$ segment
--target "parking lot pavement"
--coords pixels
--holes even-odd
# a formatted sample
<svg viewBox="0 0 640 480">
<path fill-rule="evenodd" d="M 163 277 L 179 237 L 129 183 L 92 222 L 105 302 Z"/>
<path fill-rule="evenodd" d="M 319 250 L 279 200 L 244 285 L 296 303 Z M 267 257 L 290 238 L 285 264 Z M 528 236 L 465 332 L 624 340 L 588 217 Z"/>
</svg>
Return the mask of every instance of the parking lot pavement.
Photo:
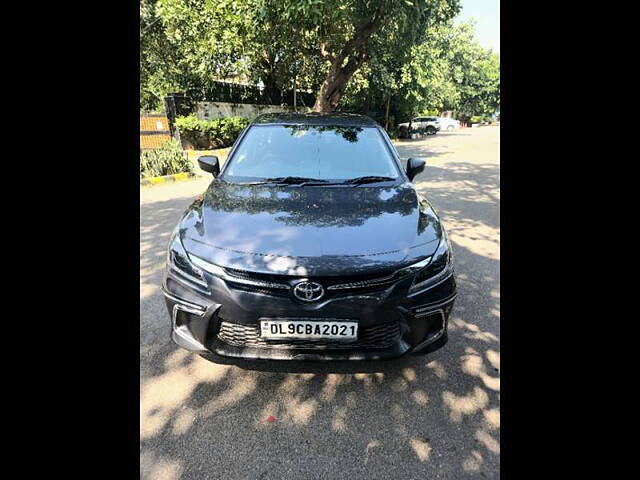
<svg viewBox="0 0 640 480">
<path fill-rule="evenodd" d="M 450 321 L 449 342 L 444 348 L 425 357 L 410 357 L 382 363 L 367 362 L 340 368 L 325 364 L 310 366 L 304 373 L 293 373 L 285 366 L 274 372 L 247 370 L 231 366 L 217 365 L 172 346 L 168 334 L 169 318 L 159 289 L 167 239 L 184 209 L 209 183 L 208 178 L 142 189 L 140 206 L 141 276 L 140 319 L 141 479 L 264 479 L 421 478 L 438 479 L 499 478 L 500 380 L 499 232 L 500 228 L 499 127 L 481 127 L 398 143 L 400 155 L 427 157 L 427 167 L 415 181 L 440 215 L 452 241 L 459 293 Z"/>
</svg>

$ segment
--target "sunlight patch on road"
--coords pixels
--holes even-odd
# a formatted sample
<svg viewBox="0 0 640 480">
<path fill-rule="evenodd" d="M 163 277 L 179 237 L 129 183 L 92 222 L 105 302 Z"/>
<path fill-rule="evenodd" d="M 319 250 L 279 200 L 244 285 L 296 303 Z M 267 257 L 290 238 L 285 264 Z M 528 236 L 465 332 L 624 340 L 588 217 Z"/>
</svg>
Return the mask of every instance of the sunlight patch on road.
<svg viewBox="0 0 640 480">
<path fill-rule="evenodd" d="M 304 399 L 299 396 L 289 397 L 284 408 L 284 418 L 294 424 L 299 425 L 307 425 L 312 417 L 315 413 L 318 405 L 318 402 L 314 399 Z"/>
<path fill-rule="evenodd" d="M 346 425 L 347 411 L 348 411 L 346 407 L 334 407 L 334 415 L 332 419 L 331 426 L 334 431 L 343 432 L 346 430 Z"/>
<path fill-rule="evenodd" d="M 166 364 L 171 369 L 160 375 L 149 379 L 142 384 L 140 396 L 140 433 L 141 439 L 149 438 L 161 431 L 168 422 L 175 421 L 184 405 L 191 397 L 193 392 L 200 383 L 218 383 L 226 374 L 229 367 L 224 365 L 215 365 L 208 362 L 204 365 L 196 361 L 200 365 L 192 366 L 191 361 L 185 364 L 186 357 L 193 355 L 183 350 L 176 350 L 167 359 Z M 177 428 L 178 431 L 182 431 L 187 420 L 183 418 Z"/>
<path fill-rule="evenodd" d="M 500 429 L 500 412 L 499 408 L 494 408 L 492 409 L 484 410 L 483 413 L 486 427 L 490 430 L 496 430 Z"/>
<path fill-rule="evenodd" d="M 447 377 L 447 373 L 441 363 L 435 360 L 427 364 L 427 368 L 431 369 L 437 378 L 441 379 L 446 379 Z"/>
<path fill-rule="evenodd" d="M 490 451 L 495 454 L 500 454 L 500 446 L 499 442 L 486 432 L 482 430 L 478 430 L 476 433 L 475 438 L 481 443 Z"/>
<path fill-rule="evenodd" d="M 429 399 L 428 395 L 422 390 L 417 390 L 412 393 L 412 397 L 415 402 L 419 405 L 423 406 L 427 404 Z"/>
<path fill-rule="evenodd" d="M 366 465 L 368 461 L 369 457 L 369 453 L 371 449 L 381 446 L 381 442 L 380 442 L 376 440 L 373 440 L 368 443 L 365 451 L 365 455 L 364 464 Z"/>
<path fill-rule="evenodd" d="M 143 480 L 176 480 L 182 477 L 183 467 L 177 462 L 164 459 L 150 453 L 142 453 L 140 461 L 141 469 L 141 473 L 140 478 Z"/>
<path fill-rule="evenodd" d="M 415 437 L 410 440 L 410 444 L 413 450 L 416 454 L 420 461 L 424 462 L 428 461 L 431 450 L 429 443 Z"/>
<path fill-rule="evenodd" d="M 269 409 L 278 412 L 278 422 L 289 423 L 295 425 L 307 425 L 315 413 L 320 402 L 314 398 L 306 397 L 307 385 L 305 383 L 314 378 L 316 374 L 288 374 L 282 381 L 276 390 L 276 400 L 269 402 Z M 267 413 L 266 408 L 263 413 L 275 415 L 274 413 Z"/>
<path fill-rule="evenodd" d="M 257 384 L 257 380 L 255 375 L 246 375 L 238 369 L 231 369 L 228 376 L 228 380 L 230 384 L 222 393 L 208 402 L 201 410 L 204 416 L 210 416 L 219 411 L 237 404 L 243 399 L 255 391 Z"/>
<path fill-rule="evenodd" d="M 483 341 L 489 343 L 499 343 L 499 338 L 495 335 L 490 332 L 483 331 L 476 325 L 465 321 L 458 317 L 454 317 L 450 322 L 453 326 L 454 324 L 464 330 L 463 336 L 470 339 Z"/>
<path fill-rule="evenodd" d="M 325 379 L 322 390 L 320 393 L 320 398 L 322 402 L 330 402 L 334 399 L 336 392 L 337 388 L 343 380 L 344 375 L 338 374 L 329 374 Z"/>
<path fill-rule="evenodd" d="M 173 435 L 182 435 L 186 433 L 193 424 L 195 420 L 195 413 L 191 408 L 186 408 L 179 413 L 173 424 Z"/>
<path fill-rule="evenodd" d="M 480 470 L 480 467 L 483 461 L 481 454 L 477 450 L 472 450 L 470 456 L 466 458 L 463 462 L 463 467 L 464 471 L 469 472 L 476 472 Z"/>
<path fill-rule="evenodd" d="M 407 367 L 409 368 L 404 368 L 402 371 L 402 376 L 403 374 L 404 378 L 410 382 L 414 382 L 416 379 L 416 374 L 415 369 L 411 368 Z"/>
<path fill-rule="evenodd" d="M 471 252 L 494 260 L 500 260 L 500 230 L 476 221 L 464 220 L 448 220 L 444 226 L 452 242 L 467 249 Z"/>
<path fill-rule="evenodd" d="M 159 286 L 154 284 L 142 283 L 140 285 L 140 299 L 142 300 L 146 299 L 155 295 L 159 292 Z"/>
<path fill-rule="evenodd" d="M 372 394 L 378 391 L 379 385 L 383 383 L 385 376 L 383 372 L 376 372 L 372 373 L 359 373 L 352 375 L 348 375 L 344 383 L 350 383 L 351 379 L 354 379 L 361 382 L 363 385 L 365 390 L 368 394 Z"/>
<path fill-rule="evenodd" d="M 500 368 L 500 352 L 490 349 L 485 352 L 485 356 L 486 356 L 489 362 L 494 368 L 499 370 Z"/>
<path fill-rule="evenodd" d="M 486 387 L 495 391 L 500 391 L 500 378 L 489 375 L 486 370 L 482 357 L 477 354 L 467 354 L 462 357 L 462 371 L 466 374 L 480 378 Z"/>
<path fill-rule="evenodd" d="M 472 392 L 465 395 L 459 396 L 452 392 L 448 391 L 443 392 L 442 397 L 444 404 L 449 408 L 450 414 L 450 418 L 453 422 L 460 423 L 463 416 L 473 415 L 487 406 L 489 402 L 489 398 L 485 390 L 477 386 L 475 386 Z"/>
</svg>

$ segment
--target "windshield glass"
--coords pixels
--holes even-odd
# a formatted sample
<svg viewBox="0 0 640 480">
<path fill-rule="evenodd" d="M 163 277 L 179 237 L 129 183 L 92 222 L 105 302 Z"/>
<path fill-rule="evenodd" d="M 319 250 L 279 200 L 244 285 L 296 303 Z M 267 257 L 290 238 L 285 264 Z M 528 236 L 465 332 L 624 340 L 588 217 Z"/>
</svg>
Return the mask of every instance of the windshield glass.
<svg viewBox="0 0 640 480">
<path fill-rule="evenodd" d="M 239 145 L 224 173 L 223 180 L 230 182 L 250 182 L 261 181 L 272 178 L 296 177 L 332 181 L 342 181 L 367 176 L 388 177 L 395 180 L 399 173 L 394 160 L 380 132 L 374 127 L 351 127 L 296 125 L 255 125 L 250 128 Z"/>
</svg>

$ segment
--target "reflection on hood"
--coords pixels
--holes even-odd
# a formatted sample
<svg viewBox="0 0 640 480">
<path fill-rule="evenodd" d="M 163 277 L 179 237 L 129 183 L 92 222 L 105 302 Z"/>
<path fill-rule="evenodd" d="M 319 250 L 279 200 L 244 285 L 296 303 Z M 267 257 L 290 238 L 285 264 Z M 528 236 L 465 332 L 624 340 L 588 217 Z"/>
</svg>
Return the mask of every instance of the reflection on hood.
<svg viewBox="0 0 640 480">
<path fill-rule="evenodd" d="M 206 193 L 203 199 L 194 203 L 182 222 L 183 241 L 188 250 L 215 263 L 230 266 L 273 270 L 274 266 L 288 270 L 305 269 L 326 272 L 330 270 L 380 268 L 382 263 L 395 264 L 409 261 L 414 258 L 423 258 L 436 248 L 441 234 L 438 219 L 426 200 L 419 198 L 411 184 L 388 187 L 279 187 L 259 185 L 249 186 L 216 182 Z"/>
</svg>

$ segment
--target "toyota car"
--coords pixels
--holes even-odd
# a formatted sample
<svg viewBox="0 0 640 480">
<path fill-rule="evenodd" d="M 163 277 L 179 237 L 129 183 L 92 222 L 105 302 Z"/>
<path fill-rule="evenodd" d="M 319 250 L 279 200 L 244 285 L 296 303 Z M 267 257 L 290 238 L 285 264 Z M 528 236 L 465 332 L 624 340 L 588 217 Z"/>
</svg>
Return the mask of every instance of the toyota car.
<svg viewBox="0 0 640 480">
<path fill-rule="evenodd" d="M 396 358 L 405 354 L 424 354 L 442 347 L 447 341 L 448 318 L 457 294 L 450 242 L 433 207 L 411 182 L 426 166 L 419 157 L 402 161 L 385 131 L 369 117 L 343 114 L 261 114 L 239 135 L 222 169 L 216 156 L 199 157 L 199 166 L 214 177 L 207 190 L 189 206 L 170 237 L 163 288 L 170 317 L 172 339 L 180 346 L 217 363 L 270 360 L 360 360 Z"/>
</svg>

